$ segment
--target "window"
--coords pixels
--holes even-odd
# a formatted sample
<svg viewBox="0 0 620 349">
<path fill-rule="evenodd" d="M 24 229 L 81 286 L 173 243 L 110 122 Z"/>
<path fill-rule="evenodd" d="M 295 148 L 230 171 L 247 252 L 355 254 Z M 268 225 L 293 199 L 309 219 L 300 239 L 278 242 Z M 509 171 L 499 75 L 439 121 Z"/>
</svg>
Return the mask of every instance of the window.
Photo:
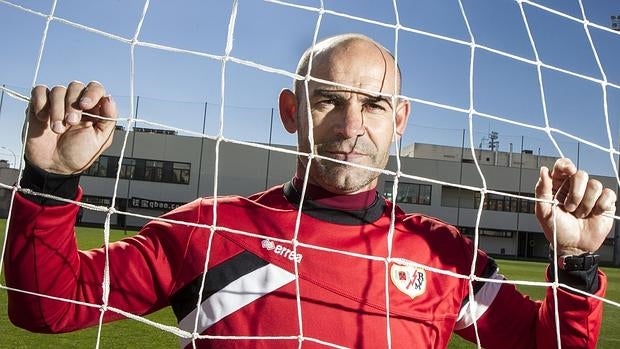
<svg viewBox="0 0 620 349">
<path fill-rule="evenodd" d="M 522 213 L 534 213 L 534 201 L 525 199 L 491 193 L 487 193 L 485 196 L 485 201 L 482 209 L 494 211 L 515 212 L 519 211 Z M 479 206 L 481 196 L 480 192 L 474 192 L 474 209 Z M 519 196 L 526 196 L 531 197 L 531 194 L 523 193 Z"/>
<path fill-rule="evenodd" d="M 398 191 L 396 199 L 396 203 L 402 203 L 426 205 L 431 205 L 431 193 L 432 185 L 413 183 L 398 182 Z M 384 188 L 384 196 L 392 201 L 392 195 L 393 181 L 386 181 Z"/>
<path fill-rule="evenodd" d="M 108 157 L 106 156 L 101 156 L 83 173 L 86 175 L 93 176 L 106 177 L 107 171 Z"/>
<path fill-rule="evenodd" d="M 510 230 L 499 230 L 487 229 L 479 228 L 478 232 L 480 236 L 484 236 L 504 238 L 512 238 L 515 232 Z M 459 231 L 464 235 L 472 237 L 475 235 L 475 227 L 458 227 Z"/>
<path fill-rule="evenodd" d="M 149 181 L 160 182 L 162 181 L 163 163 L 162 161 L 146 160 L 145 163 L 144 176 L 144 180 Z"/>
<path fill-rule="evenodd" d="M 124 158 L 121 167 L 120 177 L 126 179 L 131 179 L 134 177 L 135 165 L 135 159 L 128 158 Z"/>
<path fill-rule="evenodd" d="M 191 163 L 132 158 L 123 158 L 120 173 L 120 178 L 156 182 L 184 184 L 186 185 L 190 183 Z M 119 157 L 102 155 L 83 173 L 89 176 L 115 178 L 118 166 Z"/>
<path fill-rule="evenodd" d="M 519 211 L 523 213 L 535 213 L 535 202 L 531 200 L 520 199 L 519 202 Z M 526 196 L 531 197 L 533 197 L 533 195 L 527 195 L 526 193 Z"/>
<path fill-rule="evenodd" d="M 185 184 L 189 184 L 190 174 L 190 164 L 188 163 L 176 163 L 176 161 L 173 165 L 173 175 L 174 173 L 173 179 L 175 183 Z"/>
</svg>

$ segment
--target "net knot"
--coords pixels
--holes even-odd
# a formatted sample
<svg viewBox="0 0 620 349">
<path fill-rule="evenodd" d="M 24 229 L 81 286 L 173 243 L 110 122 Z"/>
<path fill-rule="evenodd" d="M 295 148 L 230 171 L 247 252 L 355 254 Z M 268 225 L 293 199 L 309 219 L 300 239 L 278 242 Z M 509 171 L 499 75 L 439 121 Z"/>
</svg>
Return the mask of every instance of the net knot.
<svg viewBox="0 0 620 349">
<path fill-rule="evenodd" d="M 191 335 L 192 340 L 196 340 L 199 339 L 200 335 L 200 333 L 196 332 L 192 332 Z"/>
</svg>

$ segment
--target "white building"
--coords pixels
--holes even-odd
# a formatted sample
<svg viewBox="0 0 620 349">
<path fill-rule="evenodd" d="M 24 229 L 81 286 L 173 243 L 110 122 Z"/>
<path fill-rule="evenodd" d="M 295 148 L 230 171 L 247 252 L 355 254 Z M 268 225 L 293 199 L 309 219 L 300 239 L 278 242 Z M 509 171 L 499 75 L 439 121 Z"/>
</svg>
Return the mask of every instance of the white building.
<svg viewBox="0 0 620 349">
<path fill-rule="evenodd" d="M 176 135 L 173 131 L 137 129 L 128 138 L 116 196 L 116 209 L 142 215 L 155 216 L 201 196 L 212 196 L 215 191 L 215 165 L 217 159 L 217 195 L 248 195 L 291 180 L 297 155 L 288 153 L 202 138 Z M 479 247 L 493 255 L 521 258 L 547 258 L 548 244 L 534 216 L 534 202 L 522 197 L 533 197 L 540 166 L 552 166 L 556 158 L 536 155 L 529 152 L 519 153 L 476 150 L 475 156 L 486 182 L 485 201 L 478 226 Z M 425 144 L 414 144 L 403 148 L 401 159 L 401 172 L 408 175 L 399 177 L 397 200 L 404 211 L 428 214 L 460 227 L 462 232 L 473 237 L 475 230 L 483 182 L 469 149 Z M 110 206 L 114 190 L 118 159 L 126 133 L 120 128 L 115 134 L 113 144 L 82 177 L 81 184 L 84 189 L 83 201 L 102 206 Z M 620 246 L 614 246 L 615 226 L 600 252 L 602 260 L 620 265 Z M 142 226 L 147 221 L 139 217 L 114 214 L 110 223 L 118 228 Z M 84 210 L 80 218 L 81 224 L 102 224 L 105 212 Z M 377 190 L 388 198 L 392 198 L 394 176 L 381 175 Z M 605 186 L 616 188 L 615 177 L 597 177 Z M 387 169 L 396 172 L 396 158 L 391 155 Z M 286 146 L 289 151 L 295 148 Z"/>
</svg>

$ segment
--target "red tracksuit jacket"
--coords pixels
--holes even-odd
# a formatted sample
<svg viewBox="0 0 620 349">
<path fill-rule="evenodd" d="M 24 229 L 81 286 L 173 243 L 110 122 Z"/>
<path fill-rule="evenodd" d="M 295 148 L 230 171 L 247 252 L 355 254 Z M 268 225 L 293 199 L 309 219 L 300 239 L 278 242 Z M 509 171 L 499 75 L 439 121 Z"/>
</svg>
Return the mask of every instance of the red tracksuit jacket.
<svg viewBox="0 0 620 349">
<path fill-rule="evenodd" d="M 453 331 L 475 343 L 474 320 L 483 346 L 487 348 L 557 348 L 552 290 L 542 302 L 535 302 L 520 294 L 512 285 L 489 282 L 473 282 L 475 312 L 470 308 L 468 279 L 457 275 L 469 275 L 474 255 L 473 244 L 453 227 L 431 217 L 396 211 L 393 234 L 389 234 L 392 203 L 380 197 L 365 211 L 342 211 L 305 203 L 297 236 L 294 235 L 297 215 L 294 193 L 289 183 L 249 197 L 219 197 L 216 203 L 217 216 L 214 221 L 213 199 L 199 199 L 162 216 L 167 219 L 191 224 L 156 221 L 148 223 L 138 235 L 109 245 L 110 281 L 109 306 L 136 314 L 146 314 L 171 305 L 182 329 L 214 337 L 196 339 L 197 348 L 300 348 L 314 348 L 344 347 L 363 348 L 445 348 Z M 78 209 L 76 205 L 40 206 L 17 194 L 10 223 L 5 269 L 7 286 L 50 296 L 97 304 L 102 304 L 102 283 L 105 253 L 103 249 L 78 251 L 74 235 L 74 223 Z M 97 324 L 100 314 L 99 307 L 91 307 L 10 291 L 9 296 L 9 315 L 16 325 L 38 332 L 66 332 Z M 603 312 L 601 301 L 558 290 L 562 348 L 595 348 Z M 481 251 L 476 251 L 476 276 L 502 280 L 494 261 Z M 599 297 L 604 294 L 607 279 L 599 272 Z M 107 310 L 104 321 L 120 319 L 121 315 Z M 192 347 L 191 339 L 181 338 L 181 347 Z M 244 336 L 238 340 L 226 336 Z"/>
</svg>

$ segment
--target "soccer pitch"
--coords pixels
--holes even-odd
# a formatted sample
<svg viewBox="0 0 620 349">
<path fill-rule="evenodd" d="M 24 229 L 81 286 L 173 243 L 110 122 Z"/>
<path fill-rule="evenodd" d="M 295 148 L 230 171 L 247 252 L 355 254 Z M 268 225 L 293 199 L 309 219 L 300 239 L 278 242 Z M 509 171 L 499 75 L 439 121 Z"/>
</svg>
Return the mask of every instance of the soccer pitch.
<svg viewBox="0 0 620 349">
<path fill-rule="evenodd" d="M 96 327 L 72 333 L 51 335 L 35 334 L 14 327 L 8 320 L 7 309 L 6 290 L 2 289 L 0 293 L 0 348 L 95 348 L 98 330 Z M 179 348 L 179 341 L 176 336 L 137 321 L 125 320 L 107 324 L 102 328 L 100 348 Z M 545 263 L 504 260 L 498 260 L 501 273 L 513 280 L 541 281 L 546 265 Z M 604 315 L 603 325 L 599 342 L 598 348 L 617 348 L 620 344 L 620 322 L 614 320 L 620 319 L 620 309 L 606 305 Z M 98 228 L 89 228 L 79 227 L 78 232 L 78 241 L 80 248 L 100 247 L 103 243 L 102 229 Z M 603 268 L 608 277 L 607 297 L 612 300 L 620 301 L 620 269 L 612 268 Z M 176 320 L 170 308 L 148 315 L 148 319 L 164 324 L 176 326 Z M 528 286 L 519 286 L 520 290 L 535 299 L 540 299 L 544 293 L 544 289 L 540 287 Z M 476 346 L 455 336 L 448 347 L 452 349 L 463 348 L 472 348 Z M 110 237 L 111 242 L 126 237 L 124 230 L 113 230 Z M 3 244 L 5 220 L 1 219 L 0 224 L 0 244 Z"/>
</svg>

